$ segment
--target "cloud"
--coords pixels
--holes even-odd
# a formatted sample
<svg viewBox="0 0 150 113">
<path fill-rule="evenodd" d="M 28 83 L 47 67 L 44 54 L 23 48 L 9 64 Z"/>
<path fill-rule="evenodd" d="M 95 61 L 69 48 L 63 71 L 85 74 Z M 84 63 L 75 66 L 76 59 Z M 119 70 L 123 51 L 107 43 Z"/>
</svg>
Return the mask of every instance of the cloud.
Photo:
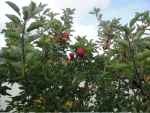
<svg viewBox="0 0 150 113">
<path fill-rule="evenodd" d="M 90 9 L 96 6 L 96 7 L 100 7 L 102 9 L 107 8 L 109 5 L 111 0 L 43 0 L 43 2 L 48 3 L 51 8 L 57 10 L 57 11 L 61 9 L 68 8 L 76 8 L 76 9 L 78 13 L 82 13 L 86 12 L 87 13 L 89 9 Z M 37 1 L 41 1 L 39 0 L 34 0 Z"/>
<path fill-rule="evenodd" d="M 41 3 L 40 2 L 48 4 L 48 5 L 53 11 L 58 12 L 62 12 L 62 9 L 67 8 L 76 8 L 76 12 L 74 20 L 74 28 L 75 32 L 74 35 L 79 35 L 77 34 L 84 35 L 85 35 L 90 38 L 96 36 L 96 28 L 92 25 L 83 25 L 80 21 L 81 17 L 85 16 L 94 6 L 95 8 L 95 6 L 100 8 L 103 9 L 107 8 L 110 5 L 111 1 L 112 0 L 31 0 L 37 3 Z M 0 8 L 0 17 L 1 15 L 0 22 L 0 31 L 4 28 L 5 24 L 8 20 L 9 19 L 5 17 L 5 14 L 10 13 L 14 13 L 14 11 L 5 3 L 7 0 L 0 0 L 1 7 Z M 27 5 L 32 1 L 30 0 L 9 0 L 15 3 L 21 8 L 23 6 Z M 0 41 L 1 42 L 5 43 L 3 42 L 5 41 L 1 40 Z M 85 21 L 87 21 L 86 19 Z"/>
<path fill-rule="evenodd" d="M 80 14 L 85 14 L 86 12 L 86 15 L 89 11 L 90 10 L 94 7 L 95 7 L 95 6 L 100 8 L 103 9 L 107 8 L 110 5 L 111 1 L 112 0 L 31 0 L 37 3 L 43 2 L 42 3 L 48 4 L 49 7 L 56 12 L 61 12 L 61 9 L 68 8 L 74 8 L 78 11 L 75 12 L 80 15 L 81 17 L 82 15 Z M 3 18 L 4 15 L 9 12 L 10 13 L 12 13 L 13 12 L 9 6 L 5 3 L 7 0 L 0 0 L 1 7 L 0 8 L 0 16 Z M 21 8 L 23 6 L 27 5 L 32 1 L 30 0 L 8 0 L 14 2 L 15 3 Z"/>
<path fill-rule="evenodd" d="M 110 5 L 111 1 L 112 0 L 31 0 L 37 3 L 43 2 L 42 3 L 48 4 L 48 5 L 53 11 L 57 12 L 61 12 L 63 10 L 61 9 L 68 8 L 75 8 L 76 10 L 76 14 L 82 16 L 84 16 L 81 14 L 86 14 L 94 7 L 98 7 L 102 9 L 104 9 L 108 7 Z M 5 3 L 7 0 L 0 0 L 1 7 L 0 8 L 0 16 L 3 18 L 5 14 L 9 12 L 10 13 L 12 13 L 13 12 L 9 6 Z M 14 2 L 15 3 L 21 8 L 23 6 L 27 5 L 32 1 L 30 0 L 8 0 Z M 4 20 L 7 18 L 3 19 Z M 2 22 L 2 19 L 1 20 Z"/>
<path fill-rule="evenodd" d="M 87 39 L 92 39 L 96 40 L 97 38 L 97 29 L 95 24 L 95 26 L 93 25 L 83 25 L 78 23 L 73 25 L 73 29 L 75 29 L 75 32 L 72 34 L 75 36 L 79 36 L 77 35 L 82 36 L 87 36 Z"/>
<path fill-rule="evenodd" d="M 102 9 L 106 8 L 110 5 L 111 1 L 112 0 L 32 0 L 33 1 L 37 3 L 41 3 L 40 2 L 48 4 L 50 7 L 51 8 L 58 11 L 59 10 L 65 8 L 75 8 L 81 12 L 87 11 L 89 9 L 96 6 L 97 7 L 98 7 Z M 19 6 L 21 7 L 22 6 L 29 4 L 31 0 L 9 0 L 10 1 L 14 2 L 15 3 Z M 5 9 L 6 5 L 5 2 L 6 1 L 8 0 L 1 0 L 0 2 L 1 4 L 1 8 L 4 8 Z M 3 10 L 5 11 L 6 11 L 6 10 Z"/>
</svg>

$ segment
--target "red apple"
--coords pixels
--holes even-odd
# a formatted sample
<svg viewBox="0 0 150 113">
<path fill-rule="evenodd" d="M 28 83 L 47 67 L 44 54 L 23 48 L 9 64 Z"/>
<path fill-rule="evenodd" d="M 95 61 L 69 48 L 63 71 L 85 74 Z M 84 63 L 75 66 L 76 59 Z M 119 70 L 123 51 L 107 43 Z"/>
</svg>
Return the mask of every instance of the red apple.
<svg viewBox="0 0 150 113">
<path fill-rule="evenodd" d="M 77 56 L 80 56 L 78 57 L 83 58 L 84 57 L 86 52 L 85 48 L 77 48 L 76 52 Z"/>
<path fill-rule="evenodd" d="M 69 53 L 68 58 L 68 60 L 72 61 L 73 60 L 75 56 L 74 53 Z"/>
<path fill-rule="evenodd" d="M 67 41 L 69 38 L 69 33 L 68 32 L 64 32 L 63 35 L 63 40 Z"/>
</svg>

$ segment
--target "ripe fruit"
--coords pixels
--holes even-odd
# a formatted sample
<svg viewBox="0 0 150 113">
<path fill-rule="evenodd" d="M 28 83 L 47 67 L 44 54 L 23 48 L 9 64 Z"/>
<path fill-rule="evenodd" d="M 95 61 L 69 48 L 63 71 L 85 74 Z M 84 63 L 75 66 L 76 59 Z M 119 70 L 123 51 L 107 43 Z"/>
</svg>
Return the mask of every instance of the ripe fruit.
<svg viewBox="0 0 150 113">
<path fill-rule="evenodd" d="M 64 32 L 60 34 L 58 34 L 55 36 L 56 42 L 62 45 L 62 44 L 66 44 L 66 43 L 69 39 L 69 32 Z"/>
<path fill-rule="evenodd" d="M 61 38 L 65 41 L 67 41 L 69 38 L 69 33 L 68 32 L 64 32 L 63 34 L 63 38 Z"/>
<path fill-rule="evenodd" d="M 74 61 L 75 56 L 74 53 L 69 53 L 67 56 L 67 62 L 65 63 L 70 64 L 73 59 Z"/>
<path fill-rule="evenodd" d="M 83 58 L 84 57 L 86 52 L 85 48 L 77 48 L 76 52 L 77 56 L 80 56 L 78 57 Z"/>
<path fill-rule="evenodd" d="M 69 53 L 68 58 L 68 60 L 72 61 L 74 58 L 74 53 Z"/>
</svg>

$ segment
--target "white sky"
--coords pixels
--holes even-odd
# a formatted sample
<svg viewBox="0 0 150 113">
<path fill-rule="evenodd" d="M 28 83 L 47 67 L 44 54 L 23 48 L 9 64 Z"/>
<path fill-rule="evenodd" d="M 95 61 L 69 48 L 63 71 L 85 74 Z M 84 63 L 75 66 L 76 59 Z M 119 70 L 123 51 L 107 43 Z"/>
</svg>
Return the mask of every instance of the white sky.
<svg viewBox="0 0 150 113">
<path fill-rule="evenodd" d="M 103 9 L 107 8 L 110 5 L 111 1 L 112 0 L 31 0 L 37 3 L 41 3 L 40 2 L 48 4 L 48 8 L 49 7 L 55 12 L 61 13 L 62 10 L 60 9 L 69 8 L 76 8 L 76 12 L 74 16 L 74 22 L 73 29 L 75 30 L 74 35 L 86 35 L 88 39 L 90 39 L 97 36 L 96 24 L 94 25 L 89 24 L 87 25 L 82 24 L 80 20 L 82 20 L 79 18 L 85 15 L 83 14 L 88 14 L 88 13 L 92 8 L 96 6 L 97 7 L 101 7 L 99 8 Z M 4 28 L 5 24 L 8 20 L 6 16 L 5 18 L 5 14 L 10 13 L 14 13 L 14 11 L 5 3 L 7 0 L 0 0 L 0 5 L 1 3 L 0 10 L 0 31 Z M 23 6 L 27 5 L 32 1 L 30 0 L 9 0 L 15 3 L 21 8 Z M 3 37 L 3 35 L 0 35 L 0 48 L 1 47 L 5 45 L 4 41 L 1 37 Z M 84 21 L 89 21 L 87 20 L 86 20 Z"/>
</svg>

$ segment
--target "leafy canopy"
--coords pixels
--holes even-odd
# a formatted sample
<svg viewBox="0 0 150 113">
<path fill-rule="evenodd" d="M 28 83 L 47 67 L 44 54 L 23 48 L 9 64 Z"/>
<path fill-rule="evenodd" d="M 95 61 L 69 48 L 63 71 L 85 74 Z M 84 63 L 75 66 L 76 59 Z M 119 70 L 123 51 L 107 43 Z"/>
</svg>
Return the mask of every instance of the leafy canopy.
<svg viewBox="0 0 150 113">
<path fill-rule="evenodd" d="M 150 70 L 150 15 L 148 11 L 141 13 L 136 13 L 135 17 L 127 24 L 123 26 L 120 22 L 120 19 L 116 18 L 109 20 L 103 20 L 100 9 L 96 8 L 90 13 L 96 16 L 98 23 L 98 34 L 99 38 L 96 42 L 87 40 L 86 37 L 76 36 L 78 37 L 72 37 L 72 33 L 73 15 L 76 9 L 69 9 L 71 8 L 64 9 L 62 15 L 58 17 L 58 14 L 51 11 L 46 5 L 41 3 L 37 5 L 33 2 L 21 9 L 15 4 L 9 1 L 5 2 L 16 12 L 16 15 L 6 14 L 10 21 L 6 23 L 6 26 L 3 32 L 5 34 L 7 46 L 2 48 L 0 52 L 0 95 L 8 95 L 12 100 L 8 102 L 8 106 L 5 111 L 28 112 L 69 111 L 79 112 L 82 111 L 119 111 L 150 112 Z M 6 82 L 10 84 L 16 83 L 20 85 L 19 89 L 21 91 L 18 95 L 13 97 L 6 92 L 12 88 L 2 85 Z M 73 56 L 71 60 L 68 60 L 67 52 L 71 52 Z M 74 38 L 77 40 L 72 44 L 70 38 Z M 80 51 L 77 55 L 77 50 L 79 51 L 80 47 Z M 100 51 L 104 51 L 100 55 Z M 64 35 L 65 32 L 68 35 Z"/>
</svg>

